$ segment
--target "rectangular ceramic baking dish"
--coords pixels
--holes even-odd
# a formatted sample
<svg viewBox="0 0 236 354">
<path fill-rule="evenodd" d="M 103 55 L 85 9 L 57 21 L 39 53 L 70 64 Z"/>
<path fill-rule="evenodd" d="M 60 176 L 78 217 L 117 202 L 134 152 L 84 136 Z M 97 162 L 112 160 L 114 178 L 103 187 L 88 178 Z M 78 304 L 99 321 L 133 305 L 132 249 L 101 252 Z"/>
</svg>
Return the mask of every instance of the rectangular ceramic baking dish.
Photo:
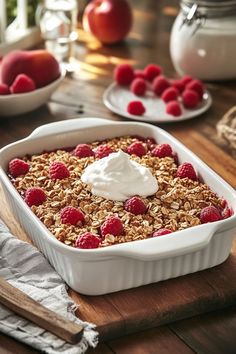
<svg viewBox="0 0 236 354">
<path fill-rule="evenodd" d="M 0 150 L 0 177 L 5 194 L 14 214 L 34 243 L 44 254 L 56 270 L 68 284 L 73 289 L 83 294 L 92 295 L 98 295 L 138 286 L 179 276 L 215 266 L 226 260 L 229 255 L 236 228 L 236 192 L 230 186 L 195 155 L 173 137 L 161 129 L 148 124 L 133 122 L 114 122 L 106 120 L 93 118 L 85 118 L 52 123 L 39 127 L 28 137 L 7 146 Z M 9 161 L 13 158 L 67 146 L 125 135 L 133 135 L 135 134 L 147 137 L 153 136 L 159 143 L 169 143 L 178 154 L 180 163 L 186 161 L 193 163 L 200 177 L 219 195 L 226 199 L 234 211 L 234 215 L 227 219 L 212 223 L 204 224 L 157 238 L 135 241 L 99 249 L 85 250 L 75 249 L 60 242 L 53 236 L 25 203 L 13 186 L 7 175 L 7 168 Z"/>
</svg>

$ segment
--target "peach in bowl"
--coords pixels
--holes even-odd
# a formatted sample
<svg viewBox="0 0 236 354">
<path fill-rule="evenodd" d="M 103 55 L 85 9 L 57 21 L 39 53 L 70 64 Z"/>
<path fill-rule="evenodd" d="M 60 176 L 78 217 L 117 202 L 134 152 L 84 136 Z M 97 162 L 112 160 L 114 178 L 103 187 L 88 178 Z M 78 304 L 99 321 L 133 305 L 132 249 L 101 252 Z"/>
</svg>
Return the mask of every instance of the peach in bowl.
<svg viewBox="0 0 236 354">
<path fill-rule="evenodd" d="M 0 117 L 17 115 L 29 112 L 39 107 L 47 102 L 52 94 L 57 88 L 65 76 L 65 69 L 61 68 L 58 62 L 51 54 L 44 50 L 24 51 L 17 50 L 7 54 L 2 60 L 0 68 Z"/>
</svg>

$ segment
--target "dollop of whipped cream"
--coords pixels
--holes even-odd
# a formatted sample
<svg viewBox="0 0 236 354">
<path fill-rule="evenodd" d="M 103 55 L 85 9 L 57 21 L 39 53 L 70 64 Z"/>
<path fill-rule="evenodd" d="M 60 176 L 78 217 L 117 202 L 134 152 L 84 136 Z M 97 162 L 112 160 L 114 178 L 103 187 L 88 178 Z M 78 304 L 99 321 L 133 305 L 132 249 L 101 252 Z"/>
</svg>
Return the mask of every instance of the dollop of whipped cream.
<svg viewBox="0 0 236 354">
<path fill-rule="evenodd" d="M 93 195 L 104 197 L 104 198 L 117 201 L 125 201 L 130 197 L 136 195 L 144 197 L 150 196 L 157 192 L 158 188 L 158 183 L 156 179 L 148 168 L 130 159 L 130 155 L 127 154 L 120 150 L 119 152 L 112 153 L 108 156 L 94 162 L 87 167 L 81 177 L 81 181 L 91 186 L 91 191 Z"/>
</svg>

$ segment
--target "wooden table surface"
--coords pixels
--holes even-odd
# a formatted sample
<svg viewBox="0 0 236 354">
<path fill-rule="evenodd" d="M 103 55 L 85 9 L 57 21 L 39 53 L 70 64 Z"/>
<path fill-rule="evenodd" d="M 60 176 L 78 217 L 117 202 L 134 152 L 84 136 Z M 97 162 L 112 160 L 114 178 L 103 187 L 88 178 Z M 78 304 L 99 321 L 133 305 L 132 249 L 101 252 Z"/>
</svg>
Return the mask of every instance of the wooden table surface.
<svg viewBox="0 0 236 354">
<path fill-rule="evenodd" d="M 103 47 L 79 29 L 79 41 L 76 48 L 76 55 L 77 69 L 73 75 L 67 77 L 53 96 L 48 104 L 31 113 L 16 117 L 0 119 L 0 147 L 29 135 L 37 126 L 50 122 L 78 117 L 101 117 L 114 120 L 125 120 L 109 112 L 102 102 L 102 95 L 104 90 L 112 81 L 112 72 L 116 64 L 123 62 L 128 62 L 140 68 L 151 62 L 157 63 L 163 67 L 166 75 L 171 77 L 176 76 L 169 54 L 169 37 L 172 24 L 178 11 L 178 0 L 163 1 L 149 0 L 142 1 L 132 0 L 134 15 L 134 26 L 127 40 L 123 44 L 107 47 Z M 89 350 L 88 353 L 101 354 L 117 353 L 121 354 L 178 353 L 189 354 L 194 353 L 215 354 L 220 353 L 225 354 L 236 353 L 236 307 L 211 313 L 184 320 L 165 326 L 99 344 L 98 348 Z M 222 141 L 217 137 L 216 125 L 224 113 L 235 104 L 236 93 L 236 81 L 216 83 L 208 83 L 207 87 L 213 96 L 213 104 L 209 111 L 201 116 L 185 122 L 177 122 L 173 124 L 162 124 L 161 127 L 171 133 L 181 141 L 235 188 L 236 186 L 234 152 Z M 38 352 L 4 335 L 0 335 L 0 354 L 7 354 L 20 353 L 25 354 Z M 1 209 L 0 214 L 13 232 L 21 232 L 18 223 Z"/>
</svg>

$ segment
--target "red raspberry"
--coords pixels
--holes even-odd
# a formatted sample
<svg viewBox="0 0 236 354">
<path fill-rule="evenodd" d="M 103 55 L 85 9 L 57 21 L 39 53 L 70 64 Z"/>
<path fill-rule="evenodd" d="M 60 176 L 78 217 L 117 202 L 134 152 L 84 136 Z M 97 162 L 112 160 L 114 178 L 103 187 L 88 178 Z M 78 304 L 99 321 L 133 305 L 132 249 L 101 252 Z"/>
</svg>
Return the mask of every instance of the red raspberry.
<svg viewBox="0 0 236 354">
<path fill-rule="evenodd" d="M 38 206 L 44 202 L 45 200 L 46 202 L 47 197 L 43 189 L 39 187 L 31 187 L 27 189 L 25 193 L 25 201 L 30 207 L 34 205 Z"/>
<path fill-rule="evenodd" d="M 28 76 L 24 74 L 19 74 L 15 79 L 10 88 L 11 93 L 16 94 L 20 93 L 24 93 L 32 91 L 36 89 L 36 86 L 33 80 Z"/>
<path fill-rule="evenodd" d="M 140 116 L 144 114 L 146 110 L 142 102 L 140 101 L 133 101 L 129 102 L 129 103 L 127 107 L 127 111 L 129 114 L 136 115 L 140 115 Z"/>
<path fill-rule="evenodd" d="M 179 102 L 175 101 L 171 101 L 167 103 L 166 108 L 166 113 L 173 116 L 177 117 L 181 115 L 182 114 L 182 110 L 180 105 Z"/>
<path fill-rule="evenodd" d="M 220 206 L 223 208 L 227 207 L 228 205 L 227 201 L 223 198 L 220 198 Z"/>
<path fill-rule="evenodd" d="M 68 169 L 65 165 L 64 163 L 58 161 L 53 161 L 49 167 L 49 175 L 51 179 L 62 179 L 66 178 L 70 176 L 70 173 Z"/>
<path fill-rule="evenodd" d="M 185 87 L 184 83 L 180 80 L 172 80 L 171 83 L 172 87 L 176 88 L 180 94 L 181 93 L 183 92 Z"/>
<path fill-rule="evenodd" d="M 145 204 L 141 198 L 136 197 L 132 197 L 125 202 L 124 207 L 125 210 L 135 215 L 144 214 L 146 213 L 147 208 Z"/>
<path fill-rule="evenodd" d="M 61 222 L 64 224 L 66 224 L 77 225 L 79 222 L 83 224 L 85 222 L 84 215 L 81 211 L 80 209 L 71 206 L 67 206 L 63 208 L 60 213 Z"/>
<path fill-rule="evenodd" d="M 85 232 L 76 239 L 75 246 L 76 248 L 87 249 L 91 249 L 98 248 L 101 242 L 101 240 L 97 235 L 93 234 L 90 232 Z"/>
<path fill-rule="evenodd" d="M 223 210 L 221 214 L 223 219 L 226 219 L 233 215 L 233 211 L 232 208 L 231 208 L 227 206 L 223 209 Z"/>
<path fill-rule="evenodd" d="M 139 69 L 135 70 L 134 71 L 134 77 L 137 78 L 145 79 L 145 76 L 143 71 L 141 70 L 137 70 Z"/>
<path fill-rule="evenodd" d="M 173 87 L 170 87 L 168 88 L 162 93 L 161 97 L 164 102 L 175 101 L 177 98 L 179 93 L 177 89 Z"/>
<path fill-rule="evenodd" d="M 9 172 L 13 178 L 17 177 L 21 175 L 24 175 L 29 171 L 30 165 L 24 161 L 20 159 L 16 158 L 9 162 Z"/>
<path fill-rule="evenodd" d="M 73 155 L 75 155 L 77 157 L 82 158 L 92 156 L 94 156 L 94 153 L 90 146 L 86 144 L 78 144 L 75 149 L 74 148 Z"/>
<path fill-rule="evenodd" d="M 180 81 L 184 86 L 185 87 L 188 83 L 192 81 L 193 79 L 191 76 L 187 75 L 183 77 L 180 79 Z"/>
<path fill-rule="evenodd" d="M 10 90 L 8 86 L 6 84 L 2 83 L 0 83 L 0 95 L 6 95 L 10 94 Z"/>
<path fill-rule="evenodd" d="M 160 75 L 161 71 L 161 67 L 156 65 L 157 64 L 149 64 L 145 67 L 144 72 L 145 78 L 149 81 L 153 81 L 153 79 L 159 75 Z"/>
<path fill-rule="evenodd" d="M 172 231 L 168 229 L 162 228 L 163 229 L 159 229 L 159 230 L 154 232 L 152 236 L 155 237 L 161 236 L 172 233 Z"/>
<path fill-rule="evenodd" d="M 157 96 L 161 96 L 164 91 L 169 87 L 170 87 L 170 82 L 163 76 L 158 76 L 158 77 L 154 79 L 153 83 L 152 88 L 154 92 Z"/>
<path fill-rule="evenodd" d="M 149 144 L 153 144 L 153 145 L 157 144 L 156 139 L 152 137 L 148 137 L 146 138 L 145 139 L 146 143 Z"/>
<path fill-rule="evenodd" d="M 157 143 L 155 139 L 151 137 L 146 138 L 145 140 L 148 150 L 150 150 L 150 151 L 154 149 L 155 148 Z"/>
<path fill-rule="evenodd" d="M 192 165 L 192 164 L 185 162 L 178 167 L 177 171 L 176 176 L 182 179 L 187 177 L 192 180 L 195 181 L 197 181 L 197 176 L 193 166 Z"/>
<path fill-rule="evenodd" d="M 114 71 L 114 78 L 116 82 L 120 85 L 129 85 L 132 81 L 134 78 L 134 72 L 133 67 L 129 64 L 121 64 L 117 66 Z"/>
<path fill-rule="evenodd" d="M 198 93 L 194 91 L 189 89 L 185 89 L 183 93 L 182 94 L 183 103 L 186 108 L 194 108 L 198 105 L 199 101 L 199 97 Z"/>
<path fill-rule="evenodd" d="M 130 88 L 133 93 L 138 96 L 140 96 L 144 95 L 147 87 L 146 81 L 145 80 L 140 78 L 137 78 L 132 81 L 131 86 Z"/>
<path fill-rule="evenodd" d="M 138 156 L 141 157 L 147 153 L 147 150 L 145 145 L 141 142 L 135 142 L 133 143 L 127 147 L 127 150 L 128 154 L 132 155 L 133 154 Z"/>
<path fill-rule="evenodd" d="M 107 218 L 101 227 L 101 233 L 102 237 L 105 237 L 105 235 L 110 234 L 114 235 L 115 236 L 120 235 L 122 234 L 124 230 L 123 225 L 119 217 L 114 216 L 110 216 L 112 217 Z"/>
<path fill-rule="evenodd" d="M 203 208 L 200 213 L 200 219 L 201 223 L 205 223 L 217 221 L 222 219 L 222 218 L 218 209 L 214 206 L 208 206 L 204 208 Z"/>
<path fill-rule="evenodd" d="M 132 135 L 131 137 L 140 141 L 145 142 L 146 140 L 146 138 L 142 136 L 138 135 Z"/>
<path fill-rule="evenodd" d="M 194 91 L 198 94 L 200 99 L 202 99 L 204 92 L 204 87 L 203 83 L 199 80 L 193 80 L 189 82 L 186 86 L 186 88 Z"/>
<path fill-rule="evenodd" d="M 113 152 L 112 148 L 107 145 L 100 145 L 100 147 L 99 145 L 95 151 L 95 157 L 100 159 L 105 157 L 109 155 L 110 153 L 114 153 Z"/>
<path fill-rule="evenodd" d="M 180 164 L 179 163 L 178 154 L 177 153 L 173 153 L 173 156 L 172 156 L 176 165 Z"/>
<path fill-rule="evenodd" d="M 152 151 L 152 155 L 156 157 L 162 158 L 167 157 L 171 157 L 173 156 L 173 152 L 171 146 L 168 144 L 159 144 L 161 145 L 157 145 Z"/>
</svg>

